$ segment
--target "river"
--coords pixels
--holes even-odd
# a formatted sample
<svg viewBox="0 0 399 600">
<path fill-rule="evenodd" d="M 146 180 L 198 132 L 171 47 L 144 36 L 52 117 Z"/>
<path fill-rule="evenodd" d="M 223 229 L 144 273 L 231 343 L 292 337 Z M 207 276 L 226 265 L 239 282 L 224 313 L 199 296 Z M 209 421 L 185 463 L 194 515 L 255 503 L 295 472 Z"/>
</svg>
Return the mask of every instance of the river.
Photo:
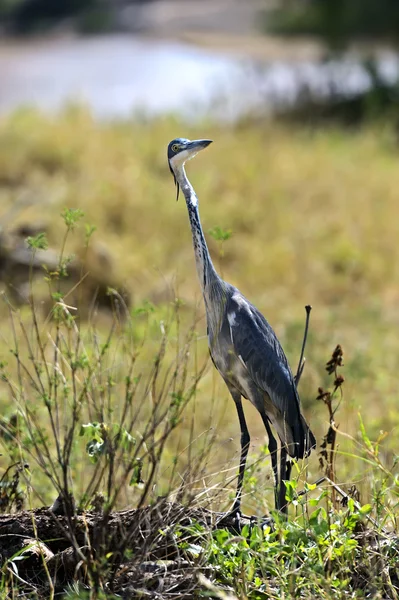
<svg viewBox="0 0 399 600">
<path fill-rule="evenodd" d="M 226 55 L 182 43 L 119 34 L 93 37 L 55 37 L 46 39 L 14 41 L 0 44 L 0 114 L 5 114 L 22 105 L 34 105 L 46 111 L 57 111 L 68 101 L 86 102 L 98 118 L 124 118 L 136 113 L 148 116 L 171 113 L 191 119 L 211 115 L 222 120 L 233 120 L 247 113 L 275 109 L 280 106 L 294 103 L 305 89 L 316 95 L 326 95 L 333 89 L 349 95 L 368 88 L 370 83 L 368 74 L 356 58 L 324 63 L 305 61 L 292 63 L 281 61 L 268 62 Z M 393 81 L 399 74 L 397 57 L 392 53 L 385 52 L 378 61 L 383 78 Z"/>
</svg>

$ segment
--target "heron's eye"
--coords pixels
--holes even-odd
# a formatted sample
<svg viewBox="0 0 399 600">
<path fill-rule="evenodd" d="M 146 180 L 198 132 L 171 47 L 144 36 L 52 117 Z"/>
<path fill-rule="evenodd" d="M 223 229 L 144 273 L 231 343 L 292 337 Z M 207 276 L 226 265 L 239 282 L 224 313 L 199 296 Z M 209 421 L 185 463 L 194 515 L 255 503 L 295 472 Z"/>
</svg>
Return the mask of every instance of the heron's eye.
<svg viewBox="0 0 399 600">
<path fill-rule="evenodd" d="M 172 147 L 172 151 L 175 152 L 177 152 L 179 150 L 179 146 L 176 144 L 175 143 Z"/>
</svg>

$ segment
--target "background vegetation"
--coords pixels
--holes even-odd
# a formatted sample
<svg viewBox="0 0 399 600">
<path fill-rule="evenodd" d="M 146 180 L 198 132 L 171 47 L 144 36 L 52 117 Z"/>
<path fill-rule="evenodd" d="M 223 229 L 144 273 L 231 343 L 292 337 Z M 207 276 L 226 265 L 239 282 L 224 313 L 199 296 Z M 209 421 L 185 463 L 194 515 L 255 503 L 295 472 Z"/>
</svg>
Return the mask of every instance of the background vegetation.
<svg viewBox="0 0 399 600">
<path fill-rule="evenodd" d="M 397 41 L 399 30 L 399 9 L 395 0 L 353 0 L 349 3 L 344 0 L 307 0 L 300 2 L 285 0 L 278 9 L 278 14 L 281 21 L 281 26 L 288 32 L 295 34 L 315 34 L 321 36 L 331 43 L 346 42 L 355 39 L 377 39 L 390 42 Z"/>
<path fill-rule="evenodd" d="M 350 2 L 329 0 L 312 0 L 300 2 L 288 0 L 277 4 L 275 9 L 265 13 L 264 26 L 265 31 L 278 33 L 288 37 L 313 37 L 323 44 L 322 62 L 347 60 L 363 66 L 368 83 L 364 88 L 352 93 L 345 92 L 345 74 L 342 78 L 343 87 L 332 85 L 326 97 L 319 97 L 304 89 L 302 97 L 290 113 L 302 122 L 321 122 L 335 120 L 348 125 L 352 125 L 376 116 L 389 115 L 392 121 L 398 122 L 398 95 L 399 85 L 397 69 L 387 76 L 387 64 L 397 65 L 397 47 L 399 28 L 399 9 L 395 0 L 354 0 Z"/>
<path fill-rule="evenodd" d="M 349 98 L 334 90 L 323 100 L 303 96 L 285 120 L 249 119 L 223 126 L 210 120 L 190 125 L 172 116 L 150 121 L 138 116 L 122 122 L 97 123 L 87 109 L 71 105 L 54 118 L 26 108 L 0 119 L 0 513 L 52 505 L 67 537 L 39 536 L 52 558 L 31 560 L 39 540 L 36 530 L 13 547 L 1 540 L 0 597 L 54 598 L 59 593 L 71 598 L 202 597 L 260 600 L 266 598 L 398 598 L 397 531 L 398 500 L 397 383 L 399 308 L 397 82 L 381 80 L 378 61 L 367 48 L 362 54 L 370 76 L 370 89 Z M 306 305 L 313 305 L 305 371 L 299 387 L 304 412 L 319 443 L 309 459 L 294 467 L 287 494 L 290 505 L 288 521 L 273 513 L 273 481 L 264 429 L 256 412 L 248 403 L 244 406 L 252 438 L 242 506 L 246 515 L 273 516 L 261 525 L 246 518 L 241 532 L 219 517 L 232 505 L 240 449 L 239 424 L 227 389 L 208 359 L 204 309 L 195 270 L 190 231 L 184 201 L 177 202 L 166 158 L 167 143 L 176 136 L 213 138 L 216 142 L 187 167 L 200 201 L 200 210 L 210 250 L 219 272 L 253 301 L 275 328 L 295 372 L 300 352 Z M 282 2 L 273 19 L 268 11 L 266 28 L 292 35 L 316 35 L 327 42 L 326 59 L 341 57 L 358 39 L 396 45 L 398 14 L 395 2 L 310 0 L 306 2 Z M 0 1 L 0 15 L 7 31 L 39 31 L 60 22 L 91 31 L 114 26 L 109 2 Z M 114 510 L 133 507 L 122 534 L 108 536 Z M 58 568 L 70 554 L 75 560 L 70 574 L 61 577 Z M 101 310 L 91 298 L 95 288 L 101 293 Z M 49 511 L 39 508 L 34 525 Z M 321 115 L 324 129 L 311 126 Z M 140 515 L 131 530 L 131 514 Z M 92 522 L 99 520 L 99 539 Z M 46 270 L 38 268 L 46 255 Z"/>
<path fill-rule="evenodd" d="M 73 23 L 74 28 L 87 33 L 111 29 L 114 25 L 112 2 L 101 0 L 59 0 L 55 2 L 47 0 L 0 0 L 0 17 L 6 30 L 15 34 L 24 34 L 37 33 L 66 22 L 69 26 Z"/>
<path fill-rule="evenodd" d="M 199 363 L 207 356 L 203 306 L 196 277 L 185 205 L 174 201 L 173 183 L 167 167 L 164 149 L 174 135 L 215 138 L 215 144 L 188 167 L 198 193 L 205 232 L 216 227 L 232 230 L 232 238 L 222 243 L 208 235 L 211 252 L 222 275 L 237 286 L 262 310 L 276 330 L 294 368 L 299 355 L 304 319 L 304 304 L 313 304 L 312 321 L 307 351 L 308 362 L 300 389 L 305 412 L 320 440 L 325 429 L 326 413 L 316 398 L 318 385 L 325 385 L 324 364 L 334 346 L 341 342 L 345 353 L 346 396 L 339 411 L 339 429 L 359 440 L 359 410 L 372 440 L 385 430 L 389 434 L 383 445 L 384 458 L 389 464 L 395 457 L 397 343 L 399 276 L 397 253 L 398 220 L 396 216 L 397 152 L 395 133 L 388 127 L 369 127 L 350 135 L 337 129 L 318 131 L 245 123 L 227 129 L 208 123 L 192 127 L 167 119 L 150 123 L 96 124 L 85 110 L 71 108 L 56 120 L 23 110 L 1 123 L 1 206 L 5 209 L 26 193 L 34 204 L 20 213 L 15 223 L 45 221 L 51 246 L 58 247 L 63 225 L 59 216 L 63 206 L 79 207 L 85 214 L 84 220 L 97 228 L 90 243 L 105 244 L 111 250 L 119 276 L 133 293 L 133 311 L 148 313 L 152 326 L 145 333 L 158 344 L 161 323 L 178 297 L 180 305 L 180 327 L 189 328 L 196 310 L 197 351 Z M 201 394 L 195 401 L 195 437 L 214 426 L 217 437 L 212 460 L 214 466 L 236 463 L 239 444 L 238 427 L 227 391 L 216 372 L 209 368 L 201 384 Z M 356 443 L 343 438 L 339 441 L 341 481 L 356 482 L 367 500 L 370 492 L 369 467 L 357 456 Z M 263 429 L 255 412 L 247 406 L 255 455 L 265 442 Z M 13 343 L 7 305 L 2 303 L 2 353 L 6 358 Z M 86 233 L 78 227 L 68 239 L 67 252 L 81 251 Z M 309 465 L 309 479 L 318 477 L 318 460 L 315 454 Z M 5 416 L 14 410 L 3 388 L 2 401 Z M 97 317 L 100 328 L 108 326 L 105 316 Z"/>
<path fill-rule="evenodd" d="M 275 329 L 295 370 L 300 351 L 306 304 L 313 305 L 305 371 L 299 387 L 304 410 L 321 445 L 329 424 L 324 391 L 335 387 L 324 365 L 338 342 L 344 348 L 344 396 L 337 390 L 332 408 L 337 407 L 336 480 L 361 502 L 341 507 L 335 492 L 336 512 L 329 512 L 323 488 L 310 486 L 307 497 L 296 494 L 326 471 L 320 462 L 322 447 L 295 471 L 290 495 L 292 520 L 265 534 L 245 532 L 239 540 L 224 532 L 211 537 L 207 528 L 176 534 L 193 560 L 212 567 L 212 577 L 203 579 L 201 589 L 217 597 L 223 587 L 241 598 L 282 597 L 280 593 L 345 597 L 348 585 L 370 594 L 371 579 L 361 574 L 378 560 L 385 561 L 387 577 L 382 584 L 379 570 L 372 566 L 374 589 L 395 589 L 395 539 L 381 558 L 380 549 L 367 554 L 356 536 L 370 511 L 382 528 L 395 526 L 397 483 L 397 370 L 399 311 L 397 138 L 394 127 L 380 122 L 349 133 L 336 127 L 320 130 L 247 120 L 226 128 L 211 122 L 188 126 L 172 118 L 97 124 L 84 108 L 71 107 L 55 119 L 23 109 L 0 122 L 0 204 L 6 231 L 27 223 L 46 229 L 49 245 L 62 253 L 66 270 L 71 253 L 78 253 L 91 271 L 89 249 L 106 247 L 112 256 L 115 273 L 131 293 L 132 306 L 117 313 L 91 311 L 90 320 L 76 319 L 71 294 L 57 294 L 61 267 L 32 283 L 33 307 L 19 305 L 4 285 L 1 304 L 0 395 L 4 508 L 50 504 L 61 490 L 71 491 L 81 507 L 90 508 L 98 491 L 109 509 L 153 502 L 162 495 L 224 510 L 232 500 L 239 453 L 239 427 L 225 384 L 208 361 L 204 311 L 197 281 L 185 202 L 177 202 L 166 159 L 166 144 L 177 135 L 212 138 L 216 142 L 187 167 L 198 194 L 203 223 L 215 264 L 226 279 L 235 284 L 261 309 Z M 243 511 L 261 516 L 273 506 L 272 476 L 264 431 L 257 414 L 247 402 L 245 408 L 252 437 Z M 29 241 L 37 253 L 44 242 L 40 236 Z M 5 470 L 17 461 L 17 478 Z M 10 223 L 9 208 L 21 204 Z"/>
</svg>

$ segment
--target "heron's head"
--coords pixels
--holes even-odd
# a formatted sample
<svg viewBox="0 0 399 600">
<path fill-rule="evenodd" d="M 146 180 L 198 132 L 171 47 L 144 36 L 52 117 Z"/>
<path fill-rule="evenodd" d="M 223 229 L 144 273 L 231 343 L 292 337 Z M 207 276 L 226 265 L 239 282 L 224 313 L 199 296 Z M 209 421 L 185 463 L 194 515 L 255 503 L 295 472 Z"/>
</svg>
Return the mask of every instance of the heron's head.
<svg viewBox="0 0 399 600">
<path fill-rule="evenodd" d="M 177 200 L 179 193 L 179 184 L 176 175 L 176 171 L 183 166 L 186 161 L 192 158 L 201 150 L 207 147 L 213 140 L 203 139 L 191 141 L 184 138 L 176 138 L 169 143 L 167 152 L 169 168 L 174 178 L 175 183 L 177 187 Z"/>
</svg>

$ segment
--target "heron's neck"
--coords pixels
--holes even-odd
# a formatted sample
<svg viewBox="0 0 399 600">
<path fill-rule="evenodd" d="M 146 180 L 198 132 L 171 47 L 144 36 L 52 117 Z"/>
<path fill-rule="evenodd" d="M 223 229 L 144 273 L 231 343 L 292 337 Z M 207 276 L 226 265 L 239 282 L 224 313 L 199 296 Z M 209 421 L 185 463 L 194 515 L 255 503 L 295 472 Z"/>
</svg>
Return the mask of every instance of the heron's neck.
<svg viewBox="0 0 399 600">
<path fill-rule="evenodd" d="M 184 195 L 186 202 L 191 226 L 193 242 L 197 271 L 203 293 L 206 294 L 209 285 L 220 279 L 213 265 L 202 228 L 198 208 L 198 200 L 195 192 L 185 173 L 184 166 L 179 166 L 175 171 L 175 175 L 178 183 Z"/>
</svg>

